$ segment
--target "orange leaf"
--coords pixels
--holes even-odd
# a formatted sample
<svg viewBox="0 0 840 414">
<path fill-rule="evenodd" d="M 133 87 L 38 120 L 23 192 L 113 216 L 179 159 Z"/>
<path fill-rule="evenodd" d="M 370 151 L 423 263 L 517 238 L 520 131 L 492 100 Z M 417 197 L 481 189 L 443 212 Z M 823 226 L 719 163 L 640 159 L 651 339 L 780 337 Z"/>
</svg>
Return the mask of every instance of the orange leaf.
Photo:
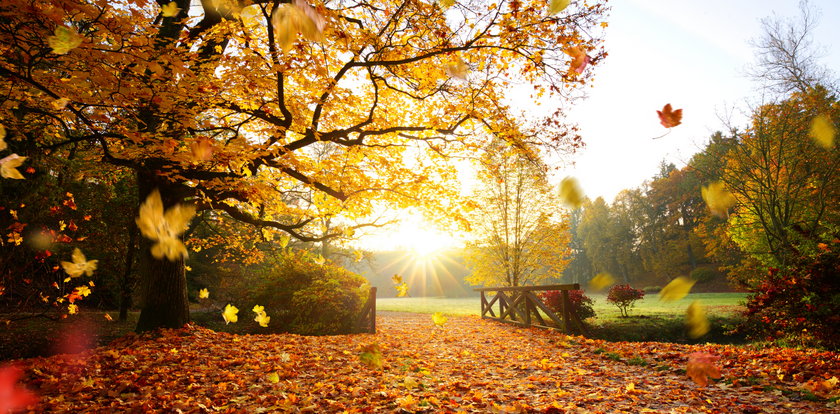
<svg viewBox="0 0 840 414">
<path fill-rule="evenodd" d="M 664 127 L 668 128 L 672 128 L 681 124 L 682 114 L 682 109 L 673 110 L 671 104 L 669 103 L 663 107 L 662 111 L 657 111 L 661 123 Z"/>
<path fill-rule="evenodd" d="M 715 366 L 715 362 L 719 359 L 719 357 L 706 353 L 695 352 L 689 355 L 688 365 L 686 372 L 689 377 L 697 384 L 705 387 L 709 382 L 709 378 L 717 379 L 721 378 L 721 374 L 719 368 Z"/>
</svg>

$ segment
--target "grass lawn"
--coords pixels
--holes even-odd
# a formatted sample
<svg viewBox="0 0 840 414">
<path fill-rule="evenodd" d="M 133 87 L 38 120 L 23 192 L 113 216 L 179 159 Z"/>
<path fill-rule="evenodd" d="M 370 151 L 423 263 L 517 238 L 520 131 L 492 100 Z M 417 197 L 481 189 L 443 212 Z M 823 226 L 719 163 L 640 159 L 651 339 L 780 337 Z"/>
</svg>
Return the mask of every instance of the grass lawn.
<svg viewBox="0 0 840 414">
<path fill-rule="evenodd" d="M 660 302 L 657 294 L 649 294 L 630 309 L 628 318 L 621 317 L 619 309 L 607 301 L 605 294 L 590 295 L 594 301 L 594 307 L 597 316 L 586 321 L 588 326 L 587 336 L 616 341 L 658 341 L 683 343 L 704 342 L 729 343 L 742 343 L 746 340 L 741 336 L 729 335 L 728 331 L 740 321 L 739 315 L 746 295 L 742 293 L 693 293 L 680 300 L 672 302 Z M 480 315 L 480 298 L 377 298 L 377 310 L 422 313 L 432 313 L 439 312 L 449 315 Z M 684 324 L 684 317 L 687 306 L 696 300 L 700 301 L 706 307 L 711 329 L 707 335 L 697 339 L 687 337 Z"/>
</svg>

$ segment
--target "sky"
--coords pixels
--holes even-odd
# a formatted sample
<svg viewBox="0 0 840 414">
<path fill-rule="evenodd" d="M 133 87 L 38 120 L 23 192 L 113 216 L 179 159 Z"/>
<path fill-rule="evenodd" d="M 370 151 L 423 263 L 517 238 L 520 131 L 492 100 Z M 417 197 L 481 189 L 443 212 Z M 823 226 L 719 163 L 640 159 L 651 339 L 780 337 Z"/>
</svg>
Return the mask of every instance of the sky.
<svg viewBox="0 0 840 414">
<path fill-rule="evenodd" d="M 744 126 L 747 120 L 744 114 L 748 101 L 759 96 L 758 85 L 745 75 L 746 69 L 753 60 L 754 50 L 748 42 L 762 34 L 760 19 L 772 16 L 795 18 L 799 16 L 798 0 L 611 0 L 604 45 L 609 55 L 604 62 L 593 68 L 596 77 L 587 91 L 588 98 L 576 102 L 569 113 L 570 121 L 578 122 L 586 147 L 573 157 L 575 166 L 558 171 L 557 181 L 569 175 L 577 178 L 586 194 L 592 199 L 602 197 L 609 203 L 623 189 L 636 188 L 656 174 L 663 160 L 682 168 L 695 152 L 701 151 L 713 131 L 726 130 L 723 119 L 729 119 L 734 126 Z M 444 229 L 436 228 L 418 217 L 407 214 L 405 223 L 374 236 L 363 237 L 361 246 L 375 250 L 412 249 L 421 254 L 428 254 L 429 246 L 452 247 L 464 243 Z M 840 72 L 840 45 L 831 41 L 840 37 L 840 0 L 810 0 L 819 17 L 813 41 L 824 49 L 826 55 L 822 64 Z M 683 122 L 664 137 L 653 140 L 668 131 L 660 125 L 656 112 L 667 103 L 683 110 Z"/>
<path fill-rule="evenodd" d="M 723 119 L 729 119 L 737 126 L 745 125 L 744 109 L 759 96 L 758 85 L 745 75 L 746 69 L 753 60 L 754 50 L 748 42 L 762 34 L 760 19 L 773 15 L 794 18 L 799 17 L 798 0 L 706 0 L 701 2 L 684 0 L 612 0 L 605 43 L 609 57 L 595 69 L 595 79 L 586 99 L 576 103 L 569 114 L 572 120 L 578 122 L 586 147 L 574 157 L 576 166 L 562 171 L 560 175 L 575 175 L 589 198 L 603 197 L 608 203 L 623 189 L 638 187 L 657 173 L 663 160 L 681 167 L 704 146 L 712 132 L 726 129 Z M 811 0 L 810 4 L 818 10 L 818 23 L 813 40 L 823 48 L 826 55 L 822 63 L 837 73 L 840 69 L 840 0 Z M 667 103 L 683 110 L 683 122 L 662 139 L 652 140 L 668 131 L 660 125 L 656 112 Z"/>
</svg>

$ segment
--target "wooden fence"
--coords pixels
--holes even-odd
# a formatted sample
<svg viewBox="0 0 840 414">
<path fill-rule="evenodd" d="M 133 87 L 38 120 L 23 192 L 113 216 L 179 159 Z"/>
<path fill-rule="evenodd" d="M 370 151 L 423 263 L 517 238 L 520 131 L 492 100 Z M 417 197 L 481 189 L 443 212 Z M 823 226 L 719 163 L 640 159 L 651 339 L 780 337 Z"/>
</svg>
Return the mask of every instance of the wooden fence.
<svg viewBox="0 0 840 414">
<path fill-rule="evenodd" d="M 370 289 L 368 298 L 362 309 L 360 316 L 357 322 L 357 333 L 367 333 L 376 334 L 376 297 L 377 287 L 371 287 Z"/>
<path fill-rule="evenodd" d="M 580 290 L 579 284 L 565 284 L 559 285 L 503 287 L 476 288 L 475 291 L 481 292 L 481 317 L 522 326 L 560 329 L 569 334 L 573 329 L 572 324 L 576 325 L 577 331 L 583 333 L 585 328 L 581 320 L 572 306 L 569 295 L 569 290 Z M 553 290 L 560 291 L 562 296 L 562 304 L 559 315 L 545 304 L 535 293 L 541 291 L 550 291 Z M 488 292 L 496 292 L 490 300 L 487 296 Z M 498 304 L 498 315 L 492 308 Z"/>
</svg>

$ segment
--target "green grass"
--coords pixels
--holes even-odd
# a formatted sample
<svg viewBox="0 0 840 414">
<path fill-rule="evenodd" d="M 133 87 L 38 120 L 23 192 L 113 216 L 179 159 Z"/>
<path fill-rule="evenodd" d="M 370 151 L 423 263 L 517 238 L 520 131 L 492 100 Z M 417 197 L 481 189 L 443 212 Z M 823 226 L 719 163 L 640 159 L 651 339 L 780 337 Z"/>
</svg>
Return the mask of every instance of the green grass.
<svg viewBox="0 0 840 414">
<path fill-rule="evenodd" d="M 725 316 L 731 316 L 739 311 L 741 303 L 746 295 L 741 293 L 697 293 L 689 294 L 686 298 L 672 302 L 660 302 L 657 294 L 649 294 L 630 309 L 631 318 L 635 316 L 665 317 L 681 315 L 692 301 L 698 300 L 706 306 L 710 315 Z M 403 298 L 377 298 L 377 309 L 383 311 L 395 311 L 421 313 L 432 313 L 439 312 L 450 315 L 480 315 L 480 298 L 476 297 L 464 298 L 434 298 L 422 297 L 418 298 L 407 297 Z M 618 308 L 606 301 L 606 294 L 589 295 L 594 299 L 594 307 L 598 320 L 620 319 L 620 313 Z"/>
<path fill-rule="evenodd" d="M 728 331 L 740 321 L 739 311 L 743 310 L 742 304 L 746 295 L 741 293 L 693 293 L 680 300 L 672 302 L 660 302 L 657 294 L 649 294 L 629 310 L 630 317 L 621 317 L 619 309 L 605 300 L 607 295 L 601 294 L 592 295 L 597 317 L 586 320 L 588 327 L 587 336 L 595 338 L 617 341 L 657 341 L 687 343 L 705 342 L 728 343 L 742 343 L 746 340 L 741 336 L 730 335 Z M 449 315 L 480 315 L 480 297 L 470 298 L 381 298 L 377 300 L 377 310 L 382 311 L 396 311 L 420 313 L 432 313 L 439 312 Z M 684 317 L 687 307 L 695 300 L 699 301 L 706 307 L 711 326 L 710 332 L 699 339 L 688 338 L 684 324 Z"/>
</svg>

